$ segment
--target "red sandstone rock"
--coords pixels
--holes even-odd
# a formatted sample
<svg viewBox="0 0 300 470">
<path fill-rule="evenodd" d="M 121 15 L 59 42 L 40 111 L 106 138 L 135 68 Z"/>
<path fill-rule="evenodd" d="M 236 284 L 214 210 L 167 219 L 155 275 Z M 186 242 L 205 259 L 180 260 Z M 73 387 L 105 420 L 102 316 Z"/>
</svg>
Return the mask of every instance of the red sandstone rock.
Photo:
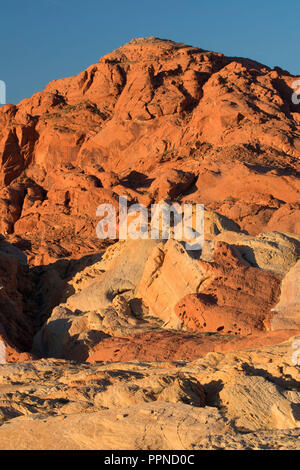
<svg viewBox="0 0 300 470">
<path fill-rule="evenodd" d="M 157 202 L 161 197 L 180 198 L 187 192 L 183 200 L 201 203 L 231 219 L 253 235 L 268 230 L 299 232 L 296 204 L 300 201 L 299 170 L 300 143 L 298 133 L 300 124 L 299 111 L 290 98 L 294 77 L 281 70 L 274 70 L 248 59 L 232 58 L 170 41 L 148 38 L 135 40 L 102 58 L 98 62 L 76 76 L 53 81 L 42 91 L 14 106 L 6 105 L 0 109 L 0 211 L 3 232 L 14 232 L 28 240 L 32 248 L 27 250 L 31 262 L 37 264 L 39 248 L 53 244 L 61 247 L 54 256 L 85 254 L 100 246 L 95 233 L 95 205 L 103 200 L 101 185 L 133 200 L 149 204 L 153 196 Z M 15 187 L 23 183 L 22 192 Z M 136 176 L 133 180 L 128 177 L 134 172 Z"/>
<path fill-rule="evenodd" d="M 163 198 L 204 204 L 206 209 L 224 215 L 236 231 L 239 227 L 252 235 L 273 230 L 299 234 L 300 167 L 299 110 L 291 101 L 292 83 L 297 78 L 280 69 L 273 70 L 254 61 L 238 58 L 227 58 L 221 54 L 154 38 L 137 39 L 102 58 L 98 62 L 76 76 L 50 82 L 46 89 L 15 105 L 5 105 L 0 110 L 0 231 L 11 241 L 25 250 L 31 265 L 46 265 L 62 258 L 79 258 L 87 254 L 103 251 L 104 243 L 96 237 L 96 209 L 100 203 L 110 203 L 117 209 L 118 195 L 126 195 L 129 203 L 140 202 L 148 205 Z M 270 312 L 278 300 L 280 280 L 277 276 L 242 263 L 227 245 L 220 244 L 211 262 L 198 263 L 199 278 L 190 279 L 190 260 L 175 269 L 170 255 L 162 264 L 150 259 L 139 288 L 142 296 L 152 313 L 168 322 L 175 304 L 177 316 L 188 329 L 206 331 L 222 329 L 222 333 L 252 334 L 269 327 Z M 4 324 L 10 342 L 21 349 L 27 347 L 33 334 L 32 323 L 28 322 L 31 305 L 25 298 L 33 295 L 32 273 L 4 254 L 2 258 L 0 278 L 4 286 L 0 319 Z M 154 279 L 151 269 L 161 267 L 160 277 Z M 179 275 L 187 281 L 186 289 L 175 278 Z M 53 273 L 53 285 L 60 280 Z M 52 307 L 60 302 L 58 298 L 50 303 Z"/>
<path fill-rule="evenodd" d="M 165 361 L 170 360 L 174 361 L 181 360 L 186 361 L 195 360 L 213 351 L 218 352 L 232 351 L 256 347 L 256 348 L 280 343 L 288 340 L 291 336 L 299 334 L 300 330 L 280 330 L 275 332 L 259 333 L 245 337 L 226 336 L 220 335 L 195 335 L 184 333 L 178 333 L 169 331 L 151 332 L 147 332 L 137 335 L 119 338 L 115 337 L 105 339 L 96 346 L 90 353 L 87 362 L 104 361 L 124 361 L 124 362 L 137 360 L 146 361 Z"/>
<path fill-rule="evenodd" d="M 195 180 L 193 173 L 188 172 L 184 172 L 180 170 L 168 169 L 170 170 L 163 171 L 159 170 L 157 176 L 154 174 L 151 176 L 155 178 L 150 187 L 149 191 L 155 201 L 159 201 L 164 198 L 174 200 L 180 195 L 185 193 L 188 188 L 192 185 Z"/>
<path fill-rule="evenodd" d="M 281 280 L 277 275 L 245 265 L 230 246 L 223 242 L 218 242 L 212 258 L 212 263 L 200 262 L 201 267 L 209 273 L 210 281 L 198 294 L 189 294 L 179 301 L 175 307 L 175 313 L 180 318 L 187 329 L 191 331 L 197 331 L 218 332 L 226 334 L 238 334 L 244 336 L 251 334 L 257 331 L 264 331 L 269 325 L 271 315 L 271 307 L 274 306 L 279 297 Z"/>
<path fill-rule="evenodd" d="M 10 344 L 5 337 L 6 336 L 0 335 L 0 364 L 14 362 L 21 362 L 30 361 L 35 359 L 33 355 L 29 353 L 25 352 L 21 352 Z"/>
<path fill-rule="evenodd" d="M 300 234 L 300 203 L 294 203 L 292 204 L 285 204 L 273 214 L 268 223 L 267 226 L 270 230 L 275 231 L 281 231 L 284 227 L 285 232 L 295 233 Z"/>
</svg>

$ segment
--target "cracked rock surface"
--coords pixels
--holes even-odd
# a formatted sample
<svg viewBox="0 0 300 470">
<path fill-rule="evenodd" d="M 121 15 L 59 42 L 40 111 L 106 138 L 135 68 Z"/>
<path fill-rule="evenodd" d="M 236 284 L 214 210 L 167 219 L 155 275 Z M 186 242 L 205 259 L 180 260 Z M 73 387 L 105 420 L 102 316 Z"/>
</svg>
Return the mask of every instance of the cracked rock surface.
<svg viewBox="0 0 300 470">
<path fill-rule="evenodd" d="M 52 359 L 21 363 L 1 365 L 0 400 L 0 449 L 220 449 L 224 448 L 239 449 L 299 449 L 300 403 L 300 377 L 299 368 L 291 363 L 292 340 L 275 346 L 224 353 L 210 353 L 203 358 L 193 361 L 161 362 L 134 362 L 84 364 Z"/>
</svg>

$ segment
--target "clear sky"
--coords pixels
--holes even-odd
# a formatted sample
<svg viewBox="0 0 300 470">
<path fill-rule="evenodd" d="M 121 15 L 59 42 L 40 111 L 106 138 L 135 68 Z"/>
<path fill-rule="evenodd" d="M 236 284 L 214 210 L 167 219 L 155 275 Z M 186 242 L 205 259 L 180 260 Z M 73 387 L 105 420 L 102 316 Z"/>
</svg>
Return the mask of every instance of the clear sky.
<svg viewBox="0 0 300 470">
<path fill-rule="evenodd" d="M 7 102 L 16 103 L 38 91 L 43 89 L 50 80 L 77 74 L 88 66 L 98 61 L 101 56 L 119 47 L 135 37 L 157 36 L 220 52 L 230 56 L 248 57 L 273 67 L 277 65 L 295 74 L 300 74 L 299 53 L 300 13 L 300 0 L 294 0 L 226 0 L 106 0 L 2 0 L 0 5 L 1 24 L 0 28 L 1 52 L 0 80 L 5 80 L 7 88 Z"/>
</svg>

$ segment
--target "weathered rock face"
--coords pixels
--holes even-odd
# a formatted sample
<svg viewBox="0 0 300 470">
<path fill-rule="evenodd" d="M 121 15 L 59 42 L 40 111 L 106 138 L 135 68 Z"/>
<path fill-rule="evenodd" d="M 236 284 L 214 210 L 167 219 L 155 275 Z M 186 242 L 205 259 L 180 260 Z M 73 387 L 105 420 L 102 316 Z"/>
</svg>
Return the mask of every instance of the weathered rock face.
<svg viewBox="0 0 300 470">
<path fill-rule="evenodd" d="M 64 361 L 52 360 L 35 361 L 29 364 L 0 365 L 0 449 L 7 449 L 154 449 L 166 450 L 229 449 L 299 449 L 299 370 L 291 361 L 292 341 L 281 345 L 228 353 L 210 353 L 204 358 L 193 361 L 146 363 L 137 361 L 130 363 L 75 364 Z"/>
<path fill-rule="evenodd" d="M 21 352 L 13 345 L 11 343 L 7 338 L 5 332 L 1 331 L 0 338 L 0 364 L 11 363 L 31 361 L 35 358 L 32 354 L 25 352 Z M 0 330 L 3 330 L 2 326 Z"/>
<path fill-rule="evenodd" d="M 300 261 L 298 261 L 288 272 L 282 281 L 281 294 L 278 304 L 273 308 L 274 314 L 271 323 L 271 329 L 273 330 L 293 328 L 298 328 L 300 325 Z"/>
<path fill-rule="evenodd" d="M 193 359 L 213 350 L 226 350 L 246 347 L 250 344 L 264 344 L 263 341 L 281 341 L 293 335 L 295 331 L 287 331 L 283 324 L 281 335 L 268 337 L 272 310 L 279 298 L 281 280 L 277 275 L 245 264 L 236 249 L 223 242 L 217 242 L 211 261 L 194 260 L 177 240 L 170 239 L 165 243 L 158 240 L 132 240 L 119 242 L 108 249 L 101 260 L 77 272 L 75 278 L 69 282 L 58 306 L 53 309 L 51 315 L 35 337 L 33 351 L 36 355 L 77 360 L 130 360 L 137 358 L 146 360 Z M 183 334 L 182 330 L 197 332 L 200 336 Z M 254 336 L 261 333 L 263 337 Z M 294 330 L 300 327 L 295 325 Z"/>
<path fill-rule="evenodd" d="M 222 230 L 218 230 L 216 225 L 212 223 L 214 231 L 218 231 L 213 235 L 206 235 L 206 240 L 200 257 L 204 260 L 210 260 L 213 252 L 218 241 L 222 241 L 234 246 L 245 262 L 252 266 L 260 268 L 266 271 L 272 272 L 282 277 L 286 274 L 291 267 L 295 264 L 300 255 L 300 234 L 272 232 L 259 233 L 256 237 L 247 235 L 236 230 Z M 210 223 L 205 226 L 209 227 Z"/>
<path fill-rule="evenodd" d="M 288 330 L 283 330 L 268 332 L 258 332 L 252 335 L 244 336 L 227 335 L 216 333 L 193 334 L 185 332 L 178 332 L 167 330 L 157 330 L 133 334 L 127 336 L 104 338 L 89 351 L 87 362 L 108 361 L 133 361 L 137 360 L 154 361 L 159 361 L 174 360 L 178 361 L 187 360 L 195 360 L 206 355 L 210 352 L 239 351 L 255 347 L 257 348 L 269 345 L 275 345 L 287 340 L 292 336 L 300 333 L 300 329 Z"/>
<path fill-rule="evenodd" d="M 233 58 L 165 40 L 142 37 L 105 56 L 77 76 L 51 82 L 44 90 L 18 104 L 0 107 L 0 232 L 6 237 L 0 240 L 0 362 L 19 362 L 0 366 L 0 449 L 118 449 L 299 448 L 299 371 L 294 357 L 299 358 L 300 313 L 299 308 L 300 205 L 300 108 L 291 102 L 293 76 L 278 68 L 274 70 L 248 59 Z M 178 240 L 98 240 L 96 233 L 98 205 L 111 204 L 119 215 L 119 196 L 127 197 L 128 205 L 141 203 L 147 206 L 164 201 L 204 204 L 204 249 L 189 253 Z"/>
<path fill-rule="evenodd" d="M 49 319 L 35 338 L 34 351 L 39 354 L 48 356 L 82 360 L 87 358 L 89 349 L 108 335 L 119 336 L 126 334 L 133 329 L 145 328 L 145 322 L 138 320 L 135 315 L 134 301 L 136 297 L 136 290 L 143 273 L 144 267 L 148 257 L 160 240 L 129 240 L 125 242 L 120 242 L 107 251 L 103 259 L 97 263 L 96 277 L 85 283 L 78 277 L 80 289 L 72 295 L 68 295 L 68 288 L 66 301 L 54 309 Z"/>
<path fill-rule="evenodd" d="M 83 311 L 102 309 L 109 306 L 114 298 L 118 295 L 124 293 L 134 293 L 141 278 L 143 273 L 145 263 L 152 250 L 159 242 L 158 240 L 141 240 L 130 240 L 126 241 L 126 247 L 122 248 L 118 256 L 114 257 L 108 269 L 104 275 L 100 277 L 99 281 L 95 281 L 88 286 L 82 291 L 69 298 L 67 303 L 70 308 Z"/>
<path fill-rule="evenodd" d="M 6 361 L 20 360 L 33 357 L 26 352 L 31 351 L 34 336 L 47 320 L 53 309 L 57 305 L 73 290 L 72 284 L 67 283 L 72 279 L 76 286 L 76 274 L 78 270 L 88 271 L 91 276 L 93 270 L 98 274 L 97 267 L 88 269 L 89 263 L 96 266 L 99 255 L 87 257 L 79 262 L 63 260 L 48 266 L 40 266 L 32 269 L 28 266 L 26 257 L 21 250 L 1 239 L 0 244 L 0 336 L 6 347 Z"/>
<path fill-rule="evenodd" d="M 223 242 L 218 242 L 210 263 L 201 261 L 200 266 L 206 273 L 206 283 L 196 292 L 182 298 L 175 307 L 175 313 L 189 330 L 198 331 L 216 331 L 228 334 L 237 334 L 246 335 L 257 331 L 262 331 L 269 327 L 271 308 L 276 302 L 280 293 L 280 278 L 273 274 L 253 267 L 246 266 L 230 246 Z"/>
<path fill-rule="evenodd" d="M 139 201 L 147 204 L 165 197 L 197 202 L 235 222 L 243 230 L 255 235 L 261 232 L 274 231 L 299 233 L 299 162 L 300 148 L 299 131 L 300 121 L 299 109 L 291 100 L 293 76 L 280 69 L 272 70 L 262 64 L 246 59 L 232 58 L 170 41 L 148 38 L 133 41 L 108 55 L 76 76 L 50 82 L 46 89 L 14 106 L 9 104 L 0 109 L 0 207 L 1 229 L 13 242 L 20 237 L 27 242 L 26 250 L 30 264 L 46 264 L 65 257 L 80 257 L 104 248 L 95 232 L 97 221 L 95 210 L 103 201 L 115 205 L 118 195 L 127 196 L 130 203 Z"/>
<path fill-rule="evenodd" d="M 174 200 L 179 196 L 185 193 L 192 185 L 195 181 L 195 174 L 188 172 L 184 172 L 181 170 L 168 169 L 170 170 L 162 171 L 160 170 L 155 173 L 152 175 L 154 179 L 149 188 L 149 192 L 152 197 L 154 201 L 159 201 L 164 198 Z"/>
<path fill-rule="evenodd" d="M 30 350 L 30 340 L 32 337 L 32 330 L 28 317 L 24 311 L 24 298 L 28 290 L 31 286 L 30 279 L 27 278 L 28 272 L 27 260 L 21 251 L 5 242 L 5 240 L 0 240 L 0 324 L 1 332 L 15 347 Z"/>
<path fill-rule="evenodd" d="M 198 292 L 201 286 L 208 277 L 206 271 L 201 267 L 197 261 L 191 258 L 180 243 L 170 238 L 165 245 L 158 245 L 152 252 L 145 265 L 143 275 L 139 284 L 137 294 L 148 309 L 151 315 L 159 318 L 171 327 L 175 327 L 179 326 L 178 320 L 174 314 L 174 307 L 179 299 L 190 293 Z"/>
</svg>

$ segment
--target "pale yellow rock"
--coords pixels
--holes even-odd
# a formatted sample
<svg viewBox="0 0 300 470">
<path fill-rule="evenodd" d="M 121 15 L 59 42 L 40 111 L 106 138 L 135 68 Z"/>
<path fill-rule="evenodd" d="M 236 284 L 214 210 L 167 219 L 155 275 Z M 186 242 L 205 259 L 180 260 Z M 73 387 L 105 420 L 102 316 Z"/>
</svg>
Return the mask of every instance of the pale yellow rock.
<svg viewBox="0 0 300 470">
<path fill-rule="evenodd" d="M 125 406 L 118 411 L 104 410 L 100 412 L 53 417 L 47 419 L 43 416 L 24 418 L 16 418 L 9 424 L 5 424 L 0 427 L 0 449 L 10 450 L 15 449 L 29 450 L 33 449 L 40 450 L 44 449 L 55 450 L 113 450 L 144 449 L 163 450 L 176 449 L 180 450 L 193 448 L 203 437 L 224 432 L 226 426 L 219 412 L 212 408 L 192 408 L 187 405 L 157 403 L 155 404 L 134 405 L 129 408 Z M 144 410 L 150 410 L 146 415 Z M 54 436 L 59 435 L 59 440 Z"/>
<path fill-rule="evenodd" d="M 204 229 L 205 235 L 217 235 L 222 232 L 227 231 L 240 232 L 240 229 L 238 225 L 230 219 L 216 212 L 212 211 L 204 210 Z"/>
<path fill-rule="evenodd" d="M 274 314 L 271 323 L 271 330 L 286 329 L 295 329 L 300 328 L 300 259 L 288 272 L 282 281 L 281 294 L 278 304 L 273 308 Z"/>
<path fill-rule="evenodd" d="M 293 403 L 286 399 L 282 394 L 282 390 L 272 383 L 259 376 L 236 376 L 220 393 L 221 404 L 226 407 L 226 413 L 229 418 L 234 420 L 235 425 L 242 431 L 254 431 L 260 429 L 292 429 L 300 425 L 300 417 L 294 412 Z"/>
<path fill-rule="evenodd" d="M 197 261 L 191 258 L 184 248 L 177 240 L 169 239 L 165 245 L 159 245 L 153 249 L 146 263 L 142 277 L 137 290 L 137 295 L 149 309 L 150 314 L 161 319 L 171 328 L 180 328 L 181 323 L 173 310 L 177 302 L 187 294 L 199 292 L 204 285 L 208 278 L 207 274 Z"/>
<path fill-rule="evenodd" d="M 223 241 L 232 245 L 236 246 L 245 261 L 262 269 L 273 272 L 279 275 L 284 276 L 289 269 L 295 264 L 300 255 L 300 235 L 287 233 L 271 232 L 262 233 L 254 237 L 241 233 L 230 231 L 223 231 L 215 237 L 213 241 Z"/>
<path fill-rule="evenodd" d="M 155 450 L 206 449 L 300 449 L 300 429 L 299 416 L 300 394 L 299 390 L 300 370 L 292 361 L 294 337 L 287 342 L 275 346 L 224 353 L 210 353 L 205 357 L 192 362 L 179 362 L 151 363 L 139 362 L 84 364 L 52 359 L 12 364 L 0 365 L 0 449 L 107 449 L 151 449 Z"/>
</svg>

